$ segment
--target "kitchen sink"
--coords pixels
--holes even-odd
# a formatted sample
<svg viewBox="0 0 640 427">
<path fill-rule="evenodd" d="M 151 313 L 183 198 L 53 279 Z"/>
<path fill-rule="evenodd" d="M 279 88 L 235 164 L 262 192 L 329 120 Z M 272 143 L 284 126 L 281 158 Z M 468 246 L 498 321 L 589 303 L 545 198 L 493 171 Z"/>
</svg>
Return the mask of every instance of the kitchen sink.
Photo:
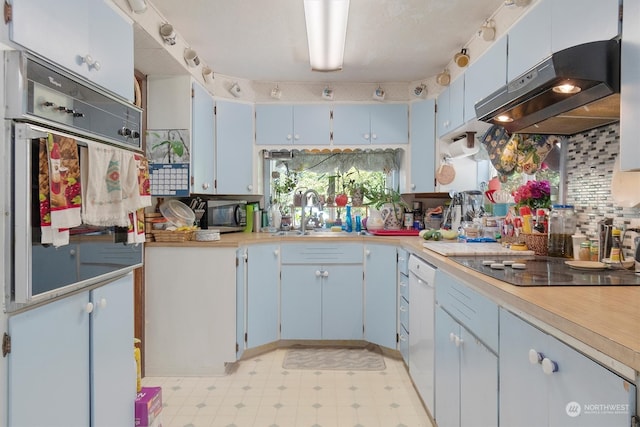
<svg viewBox="0 0 640 427">
<path fill-rule="evenodd" d="M 300 230 L 296 230 L 278 231 L 271 234 L 271 236 L 276 237 L 298 236 L 301 237 L 345 237 L 368 236 L 372 235 L 365 231 L 357 233 L 358 232 L 351 232 L 351 233 L 344 231 L 335 232 L 328 229 L 313 229 L 309 230 L 305 230 L 304 235 Z"/>
</svg>

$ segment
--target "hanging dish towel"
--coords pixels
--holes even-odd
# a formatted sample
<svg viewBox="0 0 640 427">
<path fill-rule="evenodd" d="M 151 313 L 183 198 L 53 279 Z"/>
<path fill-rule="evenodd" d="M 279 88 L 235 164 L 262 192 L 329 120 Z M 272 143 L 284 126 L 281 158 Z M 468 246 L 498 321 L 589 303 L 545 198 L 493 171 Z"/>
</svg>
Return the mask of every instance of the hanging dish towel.
<svg viewBox="0 0 640 427">
<path fill-rule="evenodd" d="M 39 183 L 42 236 L 42 243 L 52 243 L 55 247 L 69 244 L 69 234 L 68 229 L 81 225 L 81 211 L 82 201 L 80 179 L 80 169 L 77 144 L 74 139 L 57 135 L 49 134 L 46 142 L 41 138 L 39 157 Z"/>
<path fill-rule="evenodd" d="M 151 205 L 150 183 L 149 178 L 148 163 L 146 158 L 141 155 L 128 152 L 124 152 L 125 172 L 121 178 L 123 185 L 123 196 L 125 200 L 125 207 L 128 213 L 133 213 L 140 209 Z"/>
<path fill-rule="evenodd" d="M 146 241 L 144 215 L 144 210 L 143 208 L 129 214 L 130 223 L 128 228 L 127 237 L 127 244 L 133 244 L 143 243 Z"/>
<path fill-rule="evenodd" d="M 123 187 L 122 183 L 123 167 L 129 167 L 124 150 L 95 143 L 88 143 L 88 162 L 86 166 L 87 174 L 85 202 L 83 206 L 83 219 L 86 224 L 100 226 L 113 226 L 128 227 L 130 222 L 123 197 Z M 128 175 L 126 169 L 123 175 Z"/>
</svg>

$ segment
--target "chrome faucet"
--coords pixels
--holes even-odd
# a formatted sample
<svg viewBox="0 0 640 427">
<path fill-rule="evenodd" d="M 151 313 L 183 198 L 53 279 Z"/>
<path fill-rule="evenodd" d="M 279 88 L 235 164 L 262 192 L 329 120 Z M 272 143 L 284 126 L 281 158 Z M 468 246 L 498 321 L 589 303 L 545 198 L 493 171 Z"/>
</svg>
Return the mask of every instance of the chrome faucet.
<svg viewBox="0 0 640 427">
<path fill-rule="evenodd" d="M 319 194 L 314 189 L 309 189 L 303 194 L 301 202 L 302 207 L 301 216 L 300 232 L 304 235 L 306 232 L 306 226 L 305 211 L 307 206 L 308 198 L 309 193 L 315 195 L 315 201 L 312 205 L 312 207 L 318 205 L 319 207 L 319 199 L 320 201 Z"/>
</svg>

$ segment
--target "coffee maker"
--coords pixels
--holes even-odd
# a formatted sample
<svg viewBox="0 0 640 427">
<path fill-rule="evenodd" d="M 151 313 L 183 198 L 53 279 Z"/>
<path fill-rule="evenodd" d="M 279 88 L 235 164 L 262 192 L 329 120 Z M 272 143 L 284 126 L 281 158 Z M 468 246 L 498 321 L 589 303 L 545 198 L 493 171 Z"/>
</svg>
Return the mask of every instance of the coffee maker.
<svg viewBox="0 0 640 427">
<path fill-rule="evenodd" d="M 462 213 L 464 221 L 472 221 L 476 220 L 484 215 L 484 193 L 478 190 L 471 190 L 467 191 L 462 191 Z"/>
<path fill-rule="evenodd" d="M 599 256 L 598 260 L 600 261 L 605 258 L 608 258 L 611 250 L 612 242 L 613 218 L 605 218 L 598 222 L 598 229 L 599 251 Z"/>
</svg>

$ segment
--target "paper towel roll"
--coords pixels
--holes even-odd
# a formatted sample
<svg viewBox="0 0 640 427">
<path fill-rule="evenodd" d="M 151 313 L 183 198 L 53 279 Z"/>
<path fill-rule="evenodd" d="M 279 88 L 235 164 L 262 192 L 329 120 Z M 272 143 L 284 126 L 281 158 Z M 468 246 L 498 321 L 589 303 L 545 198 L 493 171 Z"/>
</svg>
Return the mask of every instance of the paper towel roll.
<svg viewBox="0 0 640 427">
<path fill-rule="evenodd" d="M 467 157 L 475 154 L 479 151 L 480 145 L 476 142 L 472 148 L 467 147 L 467 140 L 463 138 L 453 142 L 449 144 L 444 145 L 443 150 L 443 154 L 453 159 L 458 158 Z"/>
</svg>

